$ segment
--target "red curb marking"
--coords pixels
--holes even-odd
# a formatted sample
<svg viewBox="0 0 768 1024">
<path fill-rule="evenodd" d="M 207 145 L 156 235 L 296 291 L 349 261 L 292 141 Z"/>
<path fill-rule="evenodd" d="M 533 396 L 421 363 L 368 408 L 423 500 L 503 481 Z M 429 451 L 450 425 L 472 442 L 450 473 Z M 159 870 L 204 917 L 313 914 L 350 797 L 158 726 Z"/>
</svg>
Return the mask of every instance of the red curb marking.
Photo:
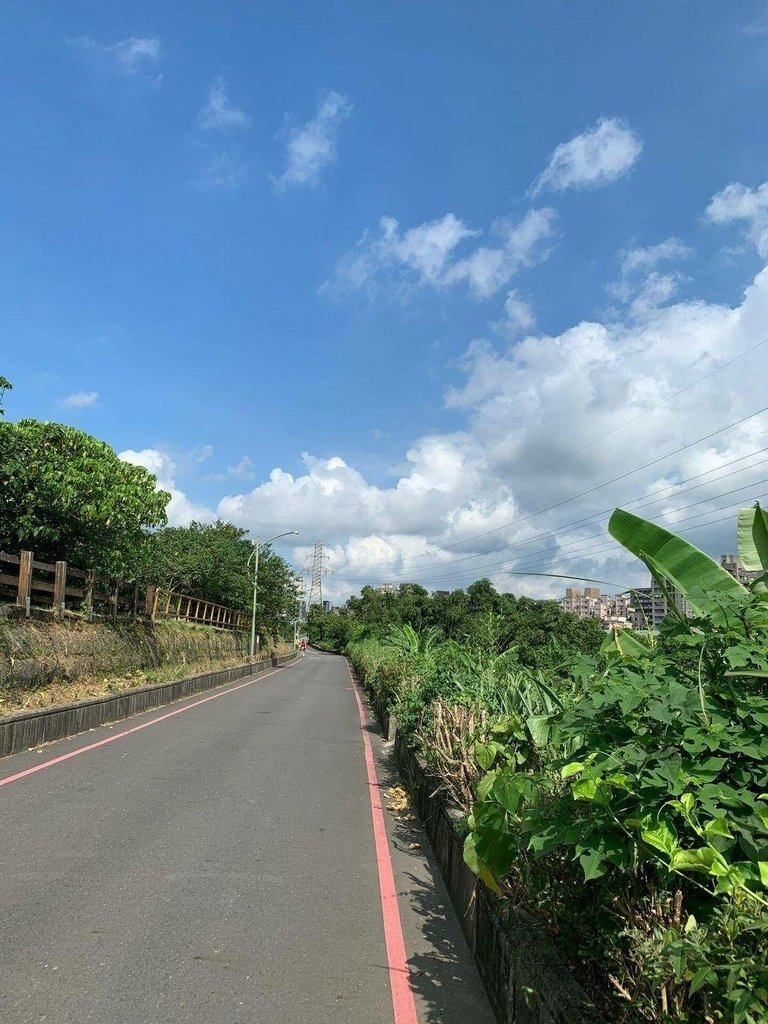
<svg viewBox="0 0 768 1024">
<path fill-rule="evenodd" d="M 243 688 L 283 670 L 280 668 L 262 675 L 256 676 L 246 682 L 217 693 L 133 727 L 49 760 L 4 778 L 0 779 L 0 787 L 8 784 L 105 745 L 132 734 L 235 691 Z"/>
<path fill-rule="evenodd" d="M 394 1024 L 418 1024 L 418 1017 L 414 1000 L 390 853 L 371 742 L 366 729 L 367 721 L 361 697 L 348 663 L 346 662 L 356 699 L 365 751 L 365 758 L 371 807 L 385 938 L 385 942 L 393 1008 Z"/>
</svg>

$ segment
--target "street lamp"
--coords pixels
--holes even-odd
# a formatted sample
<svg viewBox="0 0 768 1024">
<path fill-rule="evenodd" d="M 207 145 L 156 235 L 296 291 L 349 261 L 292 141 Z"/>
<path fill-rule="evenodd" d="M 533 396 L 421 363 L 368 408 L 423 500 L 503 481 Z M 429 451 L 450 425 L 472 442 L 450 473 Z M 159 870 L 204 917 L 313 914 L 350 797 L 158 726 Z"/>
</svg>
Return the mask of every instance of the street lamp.
<svg viewBox="0 0 768 1024">
<path fill-rule="evenodd" d="M 251 630 L 250 649 L 250 658 L 254 657 L 256 642 L 256 608 L 258 579 L 259 557 L 260 548 L 267 545 L 280 538 L 290 536 L 298 535 L 300 531 L 289 531 L 272 537 L 263 543 L 257 538 L 252 541 L 253 549 L 248 561 L 250 563 L 251 558 L 254 558 L 254 577 Z"/>
</svg>

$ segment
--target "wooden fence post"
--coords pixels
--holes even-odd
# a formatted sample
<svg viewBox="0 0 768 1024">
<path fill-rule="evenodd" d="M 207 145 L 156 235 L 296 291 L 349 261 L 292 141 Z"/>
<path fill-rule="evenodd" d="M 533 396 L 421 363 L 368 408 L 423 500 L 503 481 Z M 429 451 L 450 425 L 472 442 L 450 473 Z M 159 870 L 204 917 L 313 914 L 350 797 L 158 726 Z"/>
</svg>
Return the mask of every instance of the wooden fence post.
<svg viewBox="0 0 768 1024">
<path fill-rule="evenodd" d="M 67 569 L 67 565 L 66 561 L 57 561 L 55 564 L 55 570 L 53 600 L 53 607 L 54 617 L 58 618 L 62 621 L 65 617 L 66 591 Z"/>
<path fill-rule="evenodd" d="M 33 565 L 33 551 L 20 551 L 18 586 L 17 605 L 25 609 L 25 617 L 30 617 L 32 575 Z"/>
<path fill-rule="evenodd" d="M 85 578 L 83 605 L 87 615 L 88 621 L 93 621 L 94 612 L 93 607 L 95 580 L 95 574 L 93 570 L 87 570 Z"/>
</svg>

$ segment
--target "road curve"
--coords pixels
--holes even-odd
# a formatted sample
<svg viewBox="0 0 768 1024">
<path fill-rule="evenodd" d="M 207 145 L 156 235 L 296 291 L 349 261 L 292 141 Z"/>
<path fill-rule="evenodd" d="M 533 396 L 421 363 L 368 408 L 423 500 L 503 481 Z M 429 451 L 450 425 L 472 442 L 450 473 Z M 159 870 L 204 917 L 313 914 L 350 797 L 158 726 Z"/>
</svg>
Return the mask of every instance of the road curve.
<svg viewBox="0 0 768 1024">
<path fill-rule="evenodd" d="M 393 1024 L 393 1012 L 363 745 L 356 703 L 343 659 L 310 655 L 299 664 L 251 682 L 217 690 L 215 700 L 194 699 L 0 761 L 0 802 L 0 1019 L 17 1024 L 46 1021 L 58 1024 L 292 1024 L 303 1023 Z M 418 945 L 419 963 L 436 961 L 434 985 L 415 984 L 420 1024 L 452 1021 L 457 1007 L 480 1024 L 493 1020 L 441 894 L 432 892 L 429 928 L 422 928 L 409 891 L 435 884 L 423 854 L 404 863 L 402 850 L 394 859 L 406 944 Z M 25 775 L 26 770 L 59 758 L 56 764 Z M 430 935 L 435 950 L 425 950 L 422 932 Z M 116 733 L 116 741 L 83 750 Z"/>
</svg>

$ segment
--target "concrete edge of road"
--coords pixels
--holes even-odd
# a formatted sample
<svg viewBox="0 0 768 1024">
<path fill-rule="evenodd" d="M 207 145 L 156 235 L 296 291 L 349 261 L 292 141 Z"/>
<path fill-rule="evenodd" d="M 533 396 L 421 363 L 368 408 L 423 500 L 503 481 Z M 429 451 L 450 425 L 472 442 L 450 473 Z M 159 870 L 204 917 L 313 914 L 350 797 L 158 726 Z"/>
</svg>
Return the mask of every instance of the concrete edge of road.
<svg viewBox="0 0 768 1024">
<path fill-rule="evenodd" d="M 49 742 L 67 737 L 165 705 L 195 694 L 234 682 L 240 679 L 260 674 L 274 667 L 288 665 L 297 660 L 296 654 L 278 658 L 262 660 L 169 682 L 127 689 L 119 693 L 32 711 L 20 712 L 0 719 L 0 758 L 8 756 Z"/>
<path fill-rule="evenodd" d="M 463 860 L 463 836 L 459 827 L 460 813 L 451 806 L 445 794 L 435 788 L 435 780 L 423 759 L 407 745 L 394 720 L 370 690 L 365 687 L 369 702 L 386 738 L 393 743 L 394 766 L 404 784 L 413 808 L 425 829 L 465 937 L 473 956 L 495 1014 L 500 1022 L 522 1024 L 604 1024 L 604 1020 L 541 929 L 531 917 L 516 909 L 507 907 L 475 877 Z"/>
</svg>

